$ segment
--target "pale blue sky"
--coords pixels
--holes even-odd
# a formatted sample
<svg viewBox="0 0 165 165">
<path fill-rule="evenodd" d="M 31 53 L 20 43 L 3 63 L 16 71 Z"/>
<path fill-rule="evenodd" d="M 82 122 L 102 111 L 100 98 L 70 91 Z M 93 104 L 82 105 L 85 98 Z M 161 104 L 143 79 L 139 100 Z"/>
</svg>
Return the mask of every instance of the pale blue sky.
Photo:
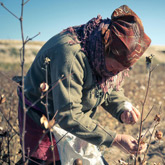
<svg viewBox="0 0 165 165">
<path fill-rule="evenodd" d="M 143 23 L 145 31 L 152 40 L 152 45 L 165 45 L 165 14 L 164 10 L 165 6 L 165 0 L 31 0 L 25 5 L 24 12 L 24 35 L 31 37 L 35 35 L 39 32 L 42 33 L 36 38 L 33 40 L 46 41 L 51 37 L 66 28 L 70 26 L 80 25 L 85 23 L 92 18 L 97 16 L 99 14 L 104 18 L 110 17 L 113 11 L 120 6 L 124 4 L 129 6 L 141 19 Z M 0 39 L 14 39 L 21 40 L 20 25 L 18 20 L 11 15 L 0 6 Z M 2 2 L 13 12 L 19 17 L 20 16 L 21 2 L 23 0 L 0 0 Z"/>
</svg>

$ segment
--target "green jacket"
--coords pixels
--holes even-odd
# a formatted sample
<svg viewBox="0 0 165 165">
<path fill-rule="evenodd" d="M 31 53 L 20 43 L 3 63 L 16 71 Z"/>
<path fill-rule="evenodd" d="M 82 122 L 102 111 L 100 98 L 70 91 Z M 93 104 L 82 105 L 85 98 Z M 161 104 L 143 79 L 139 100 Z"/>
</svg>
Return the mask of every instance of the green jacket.
<svg viewBox="0 0 165 165">
<path fill-rule="evenodd" d="M 108 94 L 104 95 L 102 91 L 95 83 L 95 81 L 92 75 L 92 71 L 87 58 L 81 50 L 80 44 L 71 44 L 74 38 L 69 33 L 65 32 L 57 35 L 52 38 L 42 47 L 27 74 L 25 78 L 25 95 L 28 100 L 32 102 L 36 101 L 40 98 L 41 94 L 39 87 L 41 82 L 46 82 L 45 59 L 47 56 L 50 59 L 50 63 L 48 65 L 48 83 L 50 88 L 54 88 L 49 92 L 48 99 L 48 108 L 50 120 L 58 110 L 56 117 L 56 122 L 59 122 L 59 126 L 65 130 L 70 132 L 76 136 L 98 146 L 101 145 L 110 146 L 115 136 L 115 132 L 110 130 L 106 129 L 106 131 L 99 126 L 97 122 L 93 119 L 96 111 L 97 106 L 102 105 L 104 109 L 110 113 L 116 118 L 120 121 L 120 116 L 123 111 L 123 107 L 124 103 L 128 99 L 124 96 L 122 90 L 118 91 L 114 88 L 109 90 Z M 30 108 L 27 113 L 33 120 L 40 125 L 40 120 L 41 114 L 32 108 Z M 44 106 L 40 101 L 35 105 L 43 111 L 46 111 Z M 45 103 L 45 98 L 41 100 Z"/>
</svg>

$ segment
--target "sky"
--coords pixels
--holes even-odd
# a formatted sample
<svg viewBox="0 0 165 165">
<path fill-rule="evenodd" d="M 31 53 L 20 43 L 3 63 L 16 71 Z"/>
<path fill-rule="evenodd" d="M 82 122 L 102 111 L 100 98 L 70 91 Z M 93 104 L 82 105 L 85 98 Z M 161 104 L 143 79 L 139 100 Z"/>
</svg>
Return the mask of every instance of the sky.
<svg viewBox="0 0 165 165">
<path fill-rule="evenodd" d="M 87 22 L 92 18 L 96 17 L 99 13 L 103 19 L 110 18 L 113 11 L 122 5 L 128 5 L 142 20 L 145 32 L 151 39 L 152 41 L 151 45 L 165 45 L 165 9 L 165 0 L 30 0 L 24 7 L 23 25 L 24 29 L 24 33 L 25 39 L 27 36 L 31 38 L 40 32 L 40 35 L 33 39 L 35 41 L 46 41 L 56 34 L 60 32 L 68 27 L 83 24 Z M 0 5 L 0 39 L 21 40 L 21 35 L 20 24 L 18 20 L 10 14 Z M 6 7 L 16 15 L 20 18 L 21 10 L 21 0 L 0 0 Z"/>
</svg>

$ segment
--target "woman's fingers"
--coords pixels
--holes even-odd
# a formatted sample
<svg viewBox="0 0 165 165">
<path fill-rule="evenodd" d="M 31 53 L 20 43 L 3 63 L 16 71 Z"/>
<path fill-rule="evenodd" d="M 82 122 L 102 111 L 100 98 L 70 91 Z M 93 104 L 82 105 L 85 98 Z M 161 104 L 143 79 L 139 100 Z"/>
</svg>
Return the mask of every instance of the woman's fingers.
<svg viewBox="0 0 165 165">
<path fill-rule="evenodd" d="M 131 151 L 129 151 L 133 154 L 136 154 L 138 152 L 138 154 L 141 154 L 145 152 L 147 148 L 147 143 L 141 144 L 140 144 L 139 148 L 139 152 L 138 149 L 138 144 L 136 140 L 133 140 L 132 143 L 133 147 Z"/>
<path fill-rule="evenodd" d="M 139 152 L 138 149 L 138 142 L 135 140 L 134 140 L 131 142 L 135 145 L 134 146 L 133 152 L 137 153 L 138 152 L 138 154 L 141 154 L 145 152 L 147 148 L 147 143 L 141 144 L 140 144 L 139 148 Z"/>
<path fill-rule="evenodd" d="M 136 122 L 134 121 L 135 119 L 134 118 L 136 118 L 136 116 L 135 113 L 133 112 L 134 114 L 132 115 L 132 112 L 126 110 L 126 111 L 125 111 L 121 114 L 121 119 L 123 122 L 127 124 L 134 124 Z M 135 116 L 135 117 L 134 117 Z"/>
<path fill-rule="evenodd" d="M 127 111 L 125 111 L 121 114 L 121 118 L 122 122 L 126 123 L 127 119 Z"/>
<path fill-rule="evenodd" d="M 132 109 L 135 113 L 138 119 L 139 117 L 140 119 L 140 112 L 134 107 L 132 107 Z"/>
<path fill-rule="evenodd" d="M 140 146 L 140 151 L 139 149 L 140 154 L 145 152 L 147 148 L 147 143 L 142 144 Z"/>
<path fill-rule="evenodd" d="M 140 117 L 140 113 L 136 108 L 132 106 L 132 109 L 130 110 L 125 110 L 121 115 L 121 119 L 124 123 L 129 124 L 135 124 L 138 120 Z"/>
<path fill-rule="evenodd" d="M 139 148 L 139 152 L 138 149 L 138 144 L 137 140 L 132 137 L 133 136 L 121 134 L 117 134 L 114 140 L 113 145 L 117 146 L 118 147 L 126 153 L 132 154 L 136 154 L 138 151 L 138 154 L 145 152 L 147 147 L 147 144 L 140 144 Z"/>
<path fill-rule="evenodd" d="M 129 116 L 133 118 L 132 119 L 131 123 L 133 124 L 137 122 L 138 120 L 138 119 L 134 111 L 129 112 L 131 113 L 131 116 Z"/>
<path fill-rule="evenodd" d="M 130 112 L 132 116 L 132 124 L 136 123 L 140 117 L 140 112 L 134 107 L 132 107 L 132 111 Z"/>
</svg>

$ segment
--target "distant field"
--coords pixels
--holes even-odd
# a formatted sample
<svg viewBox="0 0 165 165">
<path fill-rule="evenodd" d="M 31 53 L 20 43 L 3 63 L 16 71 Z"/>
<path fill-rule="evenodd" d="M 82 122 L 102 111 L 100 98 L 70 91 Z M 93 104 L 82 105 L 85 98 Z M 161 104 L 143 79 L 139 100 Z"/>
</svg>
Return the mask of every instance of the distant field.
<svg viewBox="0 0 165 165">
<path fill-rule="evenodd" d="M 11 40 L 0 40 L 0 68 L 6 67 L 5 68 L 13 68 L 14 65 L 20 63 L 20 57 L 19 59 L 20 53 L 20 49 L 22 46 L 22 45 L 21 41 Z M 25 51 L 26 57 L 26 61 L 25 61 L 27 65 L 31 64 L 35 57 L 38 51 L 42 46 L 45 43 L 43 42 L 38 42 L 34 41 L 32 42 L 28 42 L 28 43 L 25 48 L 26 48 L 26 53 Z M 9 65 L 9 67 L 6 66 Z M 11 67 L 10 66 L 11 64 Z"/>
<path fill-rule="evenodd" d="M 0 40 L 0 64 L 4 63 L 8 64 L 12 63 L 18 63 L 20 62 L 19 55 L 20 49 L 22 46 L 22 45 L 21 41 L 13 40 Z M 33 41 L 29 42 L 28 43 L 26 46 L 26 62 L 27 64 L 32 63 L 38 51 L 42 46 L 45 42 Z M 159 61 L 157 62 L 164 63 L 165 63 L 165 46 L 152 46 L 145 52 L 144 56 L 148 55 L 153 54 L 155 55 L 155 59 Z"/>
</svg>

